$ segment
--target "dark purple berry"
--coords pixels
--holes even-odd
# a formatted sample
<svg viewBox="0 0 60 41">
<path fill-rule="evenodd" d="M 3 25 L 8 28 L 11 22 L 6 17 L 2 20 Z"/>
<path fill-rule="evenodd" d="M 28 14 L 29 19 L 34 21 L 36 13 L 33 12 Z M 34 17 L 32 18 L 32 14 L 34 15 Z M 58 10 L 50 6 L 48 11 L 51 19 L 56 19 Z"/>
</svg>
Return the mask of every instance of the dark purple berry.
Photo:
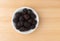
<svg viewBox="0 0 60 41">
<path fill-rule="evenodd" d="M 21 27 L 19 30 L 23 32 L 23 31 L 27 31 L 29 30 L 24 27 Z"/>
<path fill-rule="evenodd" d="M 33 12 L 31 15 L 31 18 L 35 19 L 36 17 L 36 16 Z"/>
<path fill-rule="evenodd" d="M 22 14 L 22 12 L 16 12 L 15 15 L 16 17 L 20 17 Z"/>
<path fill-rule="evenodd" d="M 31 14 L 32 12 L 32 10 L 28 9 L 28 14 Z"/>
<path fill-rule="evenodd" d="M 23 22 L 21 21 L 19 22 L 18 22 L 17 26 L 19 27 L 23 26 Z"/>
<path fill-rule="evenodd" d="M 37 24 L 37 21 L 35 20 L 31 23 L 35 25 Z"/>
<path fill-rule="evenodd" d="M 24 15 L 25 20 L 27 20 L 31 17 L 27 14 Z"/>
<path fill-rule="evenodd" d="M 27 11 L 26 7 L 24 10 L 23 8 L 23 14 L 27 14 L 28 9 Z"/>
<path fill-rule="evenodd" d="M 30 28 L 31 24 L 27 22 L 24 22 L 24 26 L 27 28 Z"/>
<path fill-rule="evenodd" d="M 24 20 L 23 16 L 20 16 L 19 19 L 19 21 L 24 21 Z"/>
<path fill-rule="evenodd" d="M 16 23 L 14 24 L 16 29 L 18 30 L 20 27 L 19 28 L 18 23 Z"/>
<path fill-rule="evenodd" d="M 36 16 L 33 11 L 29 9 L 28 12 L 29 15 L 30 13 L 31 18 L 35 19 L 36 17 Z"/>
<path fill-rule="evenodd" d="M 20 29 L 20 28 L 17 24 L 15 25 L 16 29 Z"/>
<path fill-rule="evenodd" d="M 15 17 L 14 17 L 13 21 L 14 23 L 18 23 L 19 22 L 19 18 Z"/>
<path fill-rule="evenodd" d="M 28 22 L 31 23 L 33 22 L 33 19 L 29 19 Z"/>
<path fill-rule="evenodd" d="M 35 27 L 35 25 L 33 25 L 29 28 L 34 29 Z"/>
</svg>

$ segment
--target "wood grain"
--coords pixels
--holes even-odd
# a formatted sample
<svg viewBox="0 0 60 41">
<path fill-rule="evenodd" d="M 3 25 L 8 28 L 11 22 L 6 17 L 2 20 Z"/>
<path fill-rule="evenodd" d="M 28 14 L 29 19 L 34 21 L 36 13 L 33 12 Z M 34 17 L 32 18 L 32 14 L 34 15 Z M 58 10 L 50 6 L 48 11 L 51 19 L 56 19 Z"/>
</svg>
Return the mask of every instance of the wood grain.
<svg viewBox="0 0 60 41">
<path fill-rule="evenodd" d="M 60 41 L 60 0 L 0 0 L 0 41 Z M 16 32 L 13 28 L 11 24 L 11 20 L 13 12 L 18 8 L 23 7 L 24 6 L 28 6 L 34 8 L 37 12 L 40 18 L 40 20 L 38 28 L 36 31 L 30 34 L 26 35 L 20 34 Z"/>
</svg>

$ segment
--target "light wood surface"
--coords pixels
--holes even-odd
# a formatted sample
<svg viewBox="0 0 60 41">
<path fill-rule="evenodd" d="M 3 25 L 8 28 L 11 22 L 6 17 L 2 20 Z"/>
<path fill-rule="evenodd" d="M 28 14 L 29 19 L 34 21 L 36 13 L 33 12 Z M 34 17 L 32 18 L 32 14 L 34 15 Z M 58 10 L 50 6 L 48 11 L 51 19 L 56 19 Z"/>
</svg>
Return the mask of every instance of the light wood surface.
<svg viewBox="0 0 60 41">
<path fill-rule="evenodd" d="M 60 0 L 0 0 L 0 41 L 60 41 Z M 28 6 L 33 8 L 37 11 L 39 16 L 40 16 L 40 23 L 37 30 L 34 32 L 30 34 L 25 35 L 17 33 L 13 28 L 11 24 L 11 20 L 13 12 L 18 8 L 23 7 L 24 6 Z"/>
</svg>

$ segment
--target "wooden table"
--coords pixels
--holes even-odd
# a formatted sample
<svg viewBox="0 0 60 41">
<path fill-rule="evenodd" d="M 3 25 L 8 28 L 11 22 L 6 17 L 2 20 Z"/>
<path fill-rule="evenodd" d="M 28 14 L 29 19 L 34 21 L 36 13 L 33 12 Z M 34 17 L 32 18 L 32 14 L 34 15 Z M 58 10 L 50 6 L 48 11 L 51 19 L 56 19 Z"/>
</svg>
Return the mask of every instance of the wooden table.
<svg viewBox="0 0 60 41">
<path fill-rule="evenodd" d="M 0 41 L 60 41 L 60 0 L 0 0 Z M 13 12 L 18 8 L 22 7 L 25 6 L 26 6 L 34 8 L 37 12 L 40 17 L 40 22 L 38 23 L 40 23 L 37 30 L 34 32 L 30 34 L 25 35 L 17 33 L 13 28 L 11 24 L 11 20 Z"/>
</svg>

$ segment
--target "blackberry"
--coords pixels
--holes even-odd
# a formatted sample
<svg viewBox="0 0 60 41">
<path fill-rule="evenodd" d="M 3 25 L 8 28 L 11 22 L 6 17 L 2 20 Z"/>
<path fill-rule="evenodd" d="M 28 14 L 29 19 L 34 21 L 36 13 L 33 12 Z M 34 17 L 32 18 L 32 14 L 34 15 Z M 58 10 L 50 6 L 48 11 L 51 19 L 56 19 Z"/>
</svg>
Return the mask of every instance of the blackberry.
<svg viewBox="0 0 60 41">
<path fill-rule="evenodd" d="M 37 21 L 35 20 L 31 23 L 34 25 L 38 24 L 37 23 Z"/>
<path fill-rule="evenodd" d="M 30 18 L 28 21 L 30 23 L 32 23 L 34 20 Z"/>
<path fill-rule="evenodd" d="M 27 20 L 31 17 L 27 14 L 24 15 L 25 20 Z"/>
<path fill-rule="evenodd" d="M 14 23 L 18 23 L 19 22 L 19 18 L 15 17 L 14 17 L 13 21 Z"/>
<path fill-rule="evenodd" d="M 23 8 L 23 14 L 27 14 L 28 9 L 27 11 L 26 7 L 24 10 Z"/>
<path fill-rule="evenodd" d="M 19 21 L 24 21 L 24 20 L 23 16 L 20 16 L 19 19 Z"/>
<path fill-rule="evenodd" d="M 15 15 L 15 17 L 20 17 L 22 14 L 22 12 L 16 12 Z"/>
<path fill-rule="evenodd" d="M 36 17 L 36 16 L 33 11 L 29 9 L 28 12 L 29 15 L 30 13 L 31 18 L 35 19 Z"/>
<path fill-rule="evenodd" d="M 31 14 L 32 12 L 32 10 L 28 9 L 28 14 Z"/>
<path fill-rule="evenodd" d="M 35 19 L 36 17 L 36 16 L 33 12 L 31 15 L 31 18 Z"/>
<path fill-rule="evenodd" d="M 27 22 L 24 22 L 24 26 L 27 28 L 30 28 L 31 24 Z"/>
<path fill-rule="evenodd" d="M 19 30 L 23 32 L 23 31 L 27 31 L 29 30 L 24 27 L 21 27 Z"/>
<path fill-rule="evenodd" d="M 29 28 L 34 29 L 35 27 L 35 25 L 33 25 Z"/>
<path fill-rule="evenodd" d="M 21 21 L 19 22 L 18 22 L 17 26 L 19 27 L 23 26 L 23 22 Z"/>
<path fill-rule="evenodd" d="M 15 26 L 17 30 L 21 28 L 16 24 Z"/>
</svg>

